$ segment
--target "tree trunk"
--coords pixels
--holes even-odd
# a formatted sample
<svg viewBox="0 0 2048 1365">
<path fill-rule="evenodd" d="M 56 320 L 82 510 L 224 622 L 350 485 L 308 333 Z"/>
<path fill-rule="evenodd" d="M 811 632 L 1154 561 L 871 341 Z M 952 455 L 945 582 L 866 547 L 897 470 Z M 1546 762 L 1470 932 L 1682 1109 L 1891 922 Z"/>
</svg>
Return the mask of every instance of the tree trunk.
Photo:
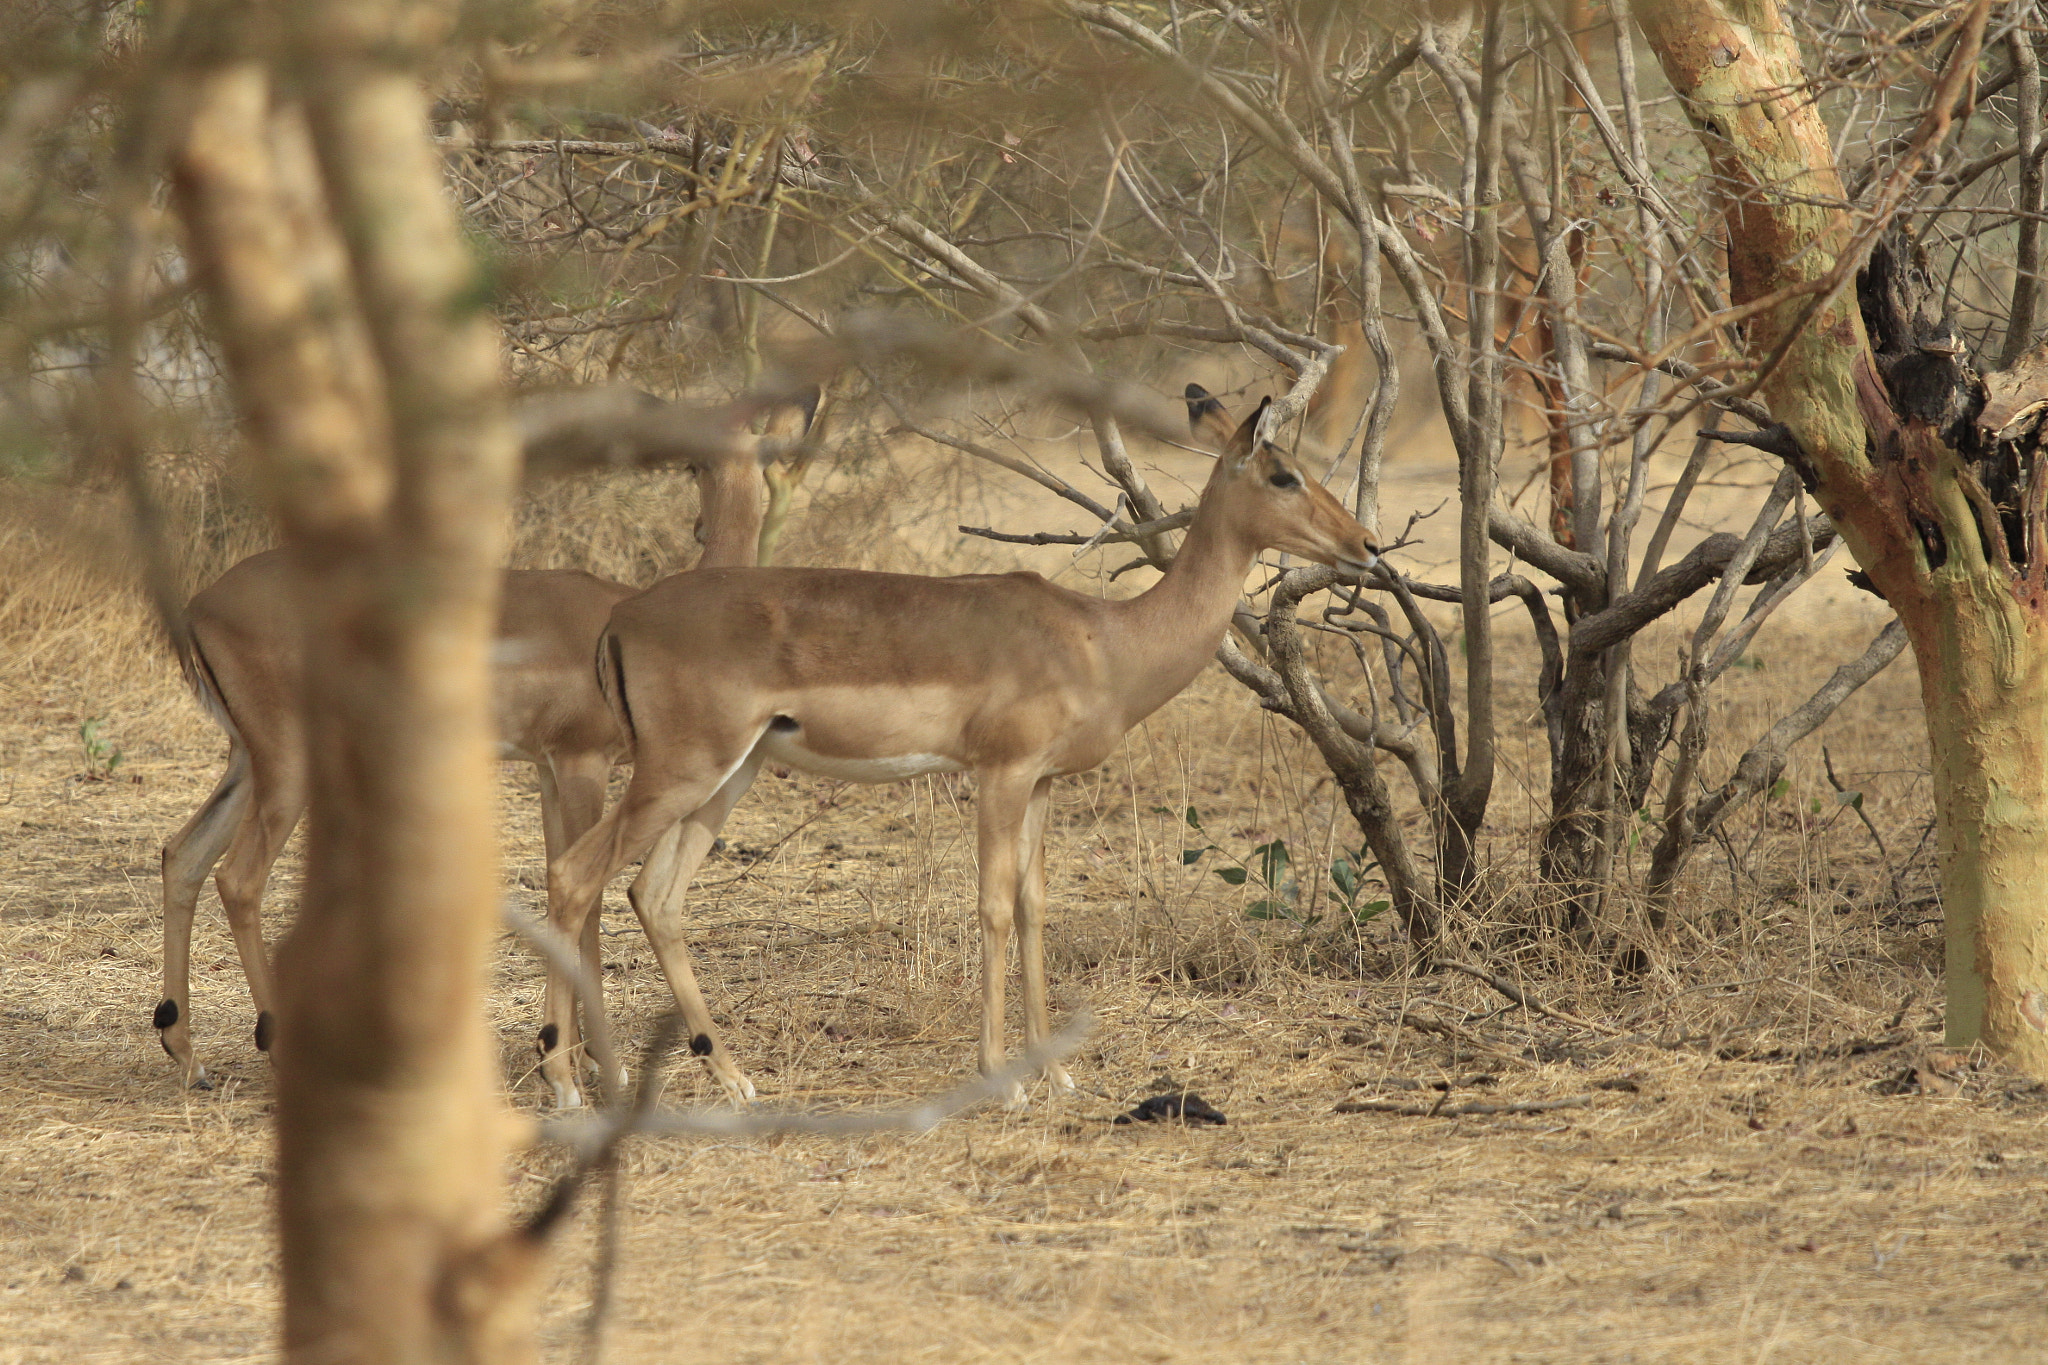
<svg viewBox="0 0 2048 1365">
<path fill-rule="evenodd" d="M 1928 307 L 1937 296 L 1902 237 L 1880 243 L 1849 296 L 1842 270 L 1856 266 L 1928 155 L 1940 144 L 1975 63 L 1987 6 L 1964 11 L 1952 53 L 1911 144 L 1876 191 L 1876 220 L 1832 210 L 1844 193 L 1791 31 L 1772 0 L 1658 0 L 1639 9 L 1640 25 L 1691 116 L 1726 197 L 1731 295 L 1737 305 L 1779 297 L 1747 325 L 1752 358 L 1767 365 L 1760 392 L 1800 448 L 1803 470 L 1874 587 L 1900 612 L 1921 670 L 1943 857 L 1942 881 L 1948 937 L 1948 1042 L 1987 1042 L 2032 1075 L 2048 1078 L 2048 708 L 2048 478 L 2035 432 L 1978 427 L 1985 389 Z"/>
<path fill-rule="evenodd" d="M 2048 916 L 2041 907 L 2048 892 L 2048 625 L 2038 610 L 2024 611 L 2001 592 L 1978 594 L 1964 591 L 1922 622 L 1928 641 L 1914 634 L 1928 724 L 1941 855 L 1947 977 L 1947 1041 L 1958 1047 L 1981 1039 L 2035 1076 L 2048 1076 Z"/>
<path fill-rule="evenodd" d="M 1549 820 L 1543 831 L 1539 872 L 1545 883 L 1563 894 L 1562 926 L 1575 930 L 1583 926 L 1599 899 L 1599 888 L 1591 880 L 1606 833 L 1612 797 L 1606 697 L 1609 690 L 1606 651 L 1569 650 L 1559 701 L 1559 741 L 1552 767 Z"/>
<path fill-rule="evenodd" d="M 302 1362 L 513 1362 L 532 1358 L 533 1239 L 506 1227 L 500 1171 L 509 1130 L 481 993 L 498 932 L 493 758 L 487 665 L 515 446 L 498 407 L 497 339 L 426 135 L 426 104 L 413 66 L 445 32 L 446 15 L 403 5 L 333 3 L 298 7 L 283 70 L 306 74 L 300 106 L 279 102 L 266 57 L 226 58 L 211 44 L 192 45 L 206 64 L 186 73 L 191 122 L 176 159 L 177 205 L 246 421 L 250 456 L 285 531 L 305 633 L 304 690 L 311 779 L 305 888 L 296 926 L 280 950 L 277 1047 L 279 1203 L 286 1358 Z M 191 18 L 217 41 L 249 16 L 221 6 Z"/>
</svg>

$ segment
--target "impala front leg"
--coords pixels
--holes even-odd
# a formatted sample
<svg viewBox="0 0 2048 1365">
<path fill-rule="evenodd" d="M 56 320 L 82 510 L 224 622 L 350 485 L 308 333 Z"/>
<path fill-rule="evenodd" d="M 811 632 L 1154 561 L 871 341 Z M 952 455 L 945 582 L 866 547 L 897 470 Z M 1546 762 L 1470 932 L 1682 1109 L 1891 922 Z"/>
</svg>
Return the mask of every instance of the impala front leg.
<svg viewBox="0 0 2048 1365">
<path fill-rule="evenodd" d="M 1046 899 L 1045 868 L 1045 838 L 1052 778 L 1042 778 L 1033 789 L 1022 827 L 1020 882 L 1014 911 L 1022 989 L 1026 1048 L 1036 1049 L 1045 1045 L 1050 1036 L 1043 940 Z M 1076 1088 L 1064 1066 L 1056 1061 L 1048 1064 L 1043 1073 L 1055 1092 L 1071 1092 Z"/>
<path fill-rule="evenodd" d="M 983 1075 L 993 1075 L 1006 1064 L 1003 1040 L 1007 944 L 1018 911 L 1020 884 L 1020 847 L 1032 791 L 1030 779 L 984 772 L 980 775 L 978 834 L 978 905 L 982 939 L 982 1014 L 978 1064 Z M 1029 1104 L 1022 1084 L 1014 1082 L 1006 1088 L 1004 1107 L 1019 1110 Z"/>
</svg>

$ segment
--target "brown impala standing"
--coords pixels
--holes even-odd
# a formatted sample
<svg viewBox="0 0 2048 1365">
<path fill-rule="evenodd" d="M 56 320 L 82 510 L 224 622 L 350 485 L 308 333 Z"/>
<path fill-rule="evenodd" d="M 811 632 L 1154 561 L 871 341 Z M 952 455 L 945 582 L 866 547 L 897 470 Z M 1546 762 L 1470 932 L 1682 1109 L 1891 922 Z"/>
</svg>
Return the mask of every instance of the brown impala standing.
<svg viewBox="0 0 2048 1365">
<path fill-rule="evenodd" d="M 277 549 L 245 558 L 191 600 L 188 636 L 178 652 L 190 686 L 229 739 L 228 764 L 214 791 L 163 849 L 164 993 L 153 1017 L 163 1046 L 197 1089 L 210 1085 L 190 1043 L 189 952 L 196 902 L 207 874 L 219 863 L 217 885 L 257 1012 L 255 1041 L 266 1052 L 272 1040 L 274 998 L 260 921 L 261 902 L 270 870 L 306 807 L 306 762 L 298 702 L 303 650 L 286 589 L 292 563 Z M 556 858 L 600 817 L 609 770 L 627 751 L 590 665 L 596 643 L 613 606 L 636 590 L 578 570 L 527 570 L 505 572 L 494 667 L 494 704 L 503 757 L 529 761 L 538 768 L 546 854 Z M 713 434 L 686 461 L 698 481 L 700 567 L 752 565 L 762 537 L 766 499 L 763 468 L 806 432 L 818 402 L 815 391 L 776 409 L 763 436 Z M 516 409 L 530 463 L 586 463 L 613 438 L 604 435 L 608 419 L 655 418 L 677 411 L 658 399 L 620 389 L 585 389 L 531 399 Z M 582 948 L 589 970 L 598 970 L 595 919 Z"/>
<path fill-rule="evenodd" d="M 1291 458 L 1257 438 L 1266 404 L 1227 439 L 1177 557 L 1157 584 L 1131 600 L 1100 601 L 1027 572 L 943 578 L 823 569 L 726 570 L 677 575 L 614 607 L 599 650 L 603 685 L 634 747 L 634 776 L 620 803 L 549 867 L 549 910 L 559 932 L 580 936 L 608 881 L 682 821 L 665 895 L 633 902 L 692 1034 L 692 1049 L 736 1100 L 754 1093 L 717 1034 L 693 974 L 680 926 L 683 890 L 729 814 L 766 762 L 843 780 L 887 782 L 940 771 L 976 774 L 983 1002 L 978 1061 L 985 1074 L 1001 1068 L 1005 951 L 1013 925 L 1019 941 L 1026 1044 L 1039 1045 L 1049 1034 L 1043 959 L 1044 836 L 1051 779 L 1098 766 L 1128 731 L 1183 689 L 1214 655 L 1257 554 L 1271 548 L 1354 572 L 1369 569 L 1377 552 L 1369 532 Z M 581 1103 L 571 1056 L 581 1042 L 574 998 L 552 971 L 540 1041 L 544 1074 L 561 1106 Z M 1190 406 L 1198 434 L 1221 416 L 1207 398 Z M 1055 1086 L 1072 1084 L 1055 1066 Z"/>
</svg>

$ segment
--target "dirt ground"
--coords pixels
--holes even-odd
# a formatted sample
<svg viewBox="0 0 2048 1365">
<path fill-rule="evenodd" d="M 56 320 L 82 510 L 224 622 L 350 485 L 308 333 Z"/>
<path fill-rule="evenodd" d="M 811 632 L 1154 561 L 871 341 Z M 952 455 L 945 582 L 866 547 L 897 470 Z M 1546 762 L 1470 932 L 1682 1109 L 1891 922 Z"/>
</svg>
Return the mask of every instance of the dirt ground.
<svg viewBox="0 0 2048 1365">
<path fill-rule="evenodd" d="M 1816 743 L 1799 750 L 1787 792 L 1736 820 L 1728 850 L 1701 855 L 1652 975 L 1617 984 L 1596 957 L 1534 930 L 1526 868 L 1544 765 L 1541 725 L 1518 714 L 1505 744 L 1493 840 L 1498 905 L 1472 930 L 1557 1018 L 1521 1011 L 1468 975 L 1405 976 L 1385 916 L 1351 936 L 1245 917 L 1246 893 L 1181 862 L 1186 805 L 1232 853 L 1281 836 L 1308 867 L 1354 837 L 1300 740 L 1214 672 L 1140 729 L 1101 771 L 1060 784 L 1051 843 L 1051 963 L 1061 1010 L 1092 1006 L 1098 1024 L 1070 1065 L 1085 1092 L 1014 1115 L 981 1109 L 923 1135 L 726 1142 L 643 1138 L 630 1149 L 605 1358 L 614 1361 L 2034 1361 L 2048 1349 L 2048 1095 L 1980 1058 L 1944 1052 L 1917 688 L 1907 659 L 1856 697 L 1820 736 L 1887 842 L 1883 858 L 1824 781 Z M 231 945 L 209 890 L 195 950 L 195 1040 L 221 1085 L 184 1091 L 148 1025 L 162 969 L 156 851 L 212 785 L 224 746 L 155 653 L 141 616 L 0 576 L 0 900 L 0 1019 L 0 1363 L 269 1359 L 278 1305 L 269 1227 L 271 1087 Z M 735 818 L 692 903 L 701 971 L 739 1057 L 772 1105 L 887 1107 L 942 1089 L 969 1071 L 974 1022 L 971 791 L 943 778 L 874 789 L 768 776 Z M 1809 612 L 1772 623 L 1726 696 L 1708 772 L 1725 775 L 1740 747 L 1869 638 L 1879 617 L 1830 588 Z M 540 979 L 530 953 L 507 941 L 493 992 L 510 1101 L 537 1113 L 541 1090 L 529 1072 Z M 644 1034 L 668 1002 L 618 891 L 605 922 L 611 1010 L 630 1041 Z M 559 1248 L 543 1322 L 548 1360 L 579 1359 L 596 1245 L 588 1204 Z M 505 769 L 510 894 L 538 908 L 541 861 L 534 781 Z M 1144 1095 L 1187 1085 L 1229 1116 L 1223 1127 L 1111 1123 Z M 537 1205 L 563 1158 L 535 1149 L 509 1172 L 514 1205 Z M 713 1087 L 687 1059 L 672 1066 L 671 1100 L 710 1104 Z M 78 733 L 88 716 L 124 758 L 107 781 Z M 291 853 L 273 881 L 272 935 L 283 933 L 297 873 Z M 1531 1113 L 1428 1111 L 1562 1102 Z M 1664 667 L 1674 636 L 1641 647 Z"/>
</svg>

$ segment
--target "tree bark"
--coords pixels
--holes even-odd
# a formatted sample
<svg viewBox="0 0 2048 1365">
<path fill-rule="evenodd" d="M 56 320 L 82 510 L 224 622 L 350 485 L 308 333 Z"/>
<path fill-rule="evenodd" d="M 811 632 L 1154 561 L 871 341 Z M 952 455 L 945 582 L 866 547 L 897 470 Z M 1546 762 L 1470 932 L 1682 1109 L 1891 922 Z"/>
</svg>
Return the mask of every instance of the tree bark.
<svg viewBox="0 0 2048 1365">
<path fill-rule="evenodd" d="M 2034 434 L 1985 433 L 1972 425 L 1983 389 L 1941 322 L 1929 322 L 1925 306 L 1936 298 L 1903 237 L 1880 243 L 1849 295 L 1843 270 L 1855 268 L 1918 167 L 1941 141 L 1975 62 L 1988 7 L 1981 3 L 1960 14 L 1952 53 L 1908 147 L 1875 194 L 1874 219 L 1833 209 L 1845 196 L 1791 31 L 1772 0 L 1658 0 L 1639 9 L 1641 27 L 1692 118 L 1726 198 L 1732 300 L 1738 305 L 1783 295 L 1749 322 L 1748 342 L 1771 414 L 1796 439 L 1823 507 L 1876 588 L 1900 614 L 1919 664 L 1929 730 L 1948 939 L 1947 1038 L 1953 1046 L 1985 1041 L 2033 1076 L 2048 1077 L 2048 724 L 2048 478 Z"/>
<path fill-rule="evenodd" d="M 494 794 L 487 666 L 516 446 L 500 408 L 496 330 L 444 189 L 415 69 L 452 17 L 429 7 L 340 0 L 294 10 L 284 52 L 221 53 L 221 35 L 258 32 L 247 11 L 211 5 L 191 17 L 208 42 L 185 77 L 190 123 L 174 165 L 178 209 L 247 425 L 249 455 L 284 530 L 305 637 L 304 696 L 311 779 L 304 897 L 294 929 L 280 949 L 276 1048 L 279 1199 L 286 1359 L 311 1362 L 513 1362 L 533 1358 L 531 1286 L 540 1261 L 535 1239 L 506 1227 L 500 1171 L 509 1131 L 481 994 L 498 927 Z M 274 70 L 299 75 L 298 105 L 282 99 Z"/>
<path fill-rule="evenodd" d="M 1422 889 L 1423 880 L 1401 835 L 1388 788 L 1376 770 L 1371 749 L 1344 732 L 1331 715 L 1309 670 L 1294 613 L 1303 596 L 1328 586 L 1333 571 L 1310 568 L 1291 572 L 1276 589 L 1265 630 L 1280 688 L 1277 695 L 1260 687 L 1269 705 L 1299 726 L 1318 747 L 1385 877 L 1392 906 L 1410 943 L 1425 955 L 1433 951 L 1440 926 L 1436 907 Z"/>
</svg>

